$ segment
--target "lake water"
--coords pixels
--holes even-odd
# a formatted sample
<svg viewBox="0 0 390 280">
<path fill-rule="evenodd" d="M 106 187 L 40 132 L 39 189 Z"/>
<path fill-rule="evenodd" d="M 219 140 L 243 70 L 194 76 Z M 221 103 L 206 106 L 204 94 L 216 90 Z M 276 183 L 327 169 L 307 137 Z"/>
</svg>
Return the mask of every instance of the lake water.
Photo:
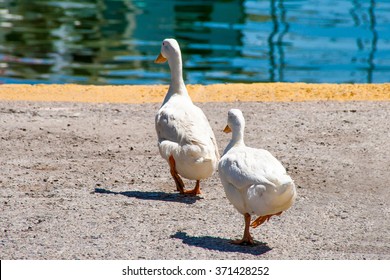
<svg viewBox="0 0 390 280">
<path fill-rule="evenodd" d="M 49 1 L 39 0 L 0 0 L 0 83 L 68 83 L 91 84 L 153 84 L 168 83 L 170 78 L 168 65 L 157 65 L 152 62 L 159 53 L 161 41 L 165 38 L 172 37 L 178 40 L 182 49 L 185 79 L 186 83 L 269 82 L 368 83 L 390 82 L 390 1 L 336 0 L 209 0 L 144 0 Z"/>
</svg>

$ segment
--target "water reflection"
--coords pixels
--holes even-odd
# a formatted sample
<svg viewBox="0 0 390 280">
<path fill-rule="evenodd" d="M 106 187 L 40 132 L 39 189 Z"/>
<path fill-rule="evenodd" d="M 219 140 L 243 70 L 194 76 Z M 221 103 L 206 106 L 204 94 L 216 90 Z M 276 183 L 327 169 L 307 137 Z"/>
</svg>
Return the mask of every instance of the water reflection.
<svg viewBox="0 0 390 280">
<path fill-rule="evenodd" d="M 288 32 L 289 26 L 288 22 L 286 22 L 286 13 L 284 5 L 283 0 L 276 1 L 272 0 L 270 3 L 270 11 L 273 24 L 272 32 L 270 34 L 268 39 L 269 49 L 269 54 L 270 66 L 269 70 L 270 74 L 269 81 L 273 82 L 278 81 L 284 81 L 283 69 L 285 65 L 284 58 L 283 40 L 283 36 Z M 279 58 L 277 62 L 277 54 Z"/>
<path fill-rule="evenodd" d="M 12 80 L 24 80 L 44 82 L 59 82 L 104 83 L 104 73 L 110 68 L 123 69 L 135 68 L 134 65 L 117 65 L 115 58 L 118 54 L 134 55 L 138 53 L 132 48 L 128 48 L 120 41 L 125 37 L 129 36 L 134 28 L 134 20 L 131 20 L 131 6 L 122 1 L 88 1 L 76 2 L 40 1 L 35 2 L 19 0 L 13 1 L 4 11 L 9 12 L 8 17 L 12 19 L 17 15 L 17 19 L 8 21 L 9 28 L 3 28 L 2 48 L 3 60 L 7 63 L 6 74 Z M 122 13 L 125 9 L 129 13 Z"/>
<path fill-rule="evenodd" d="M 350 11 L 351 16 L 356 27 L 361 27 L 368 26 L 370 33 L 365 37 L 360 37 L 356 38 L 356 44 L 359 52 L 365 53 L 365 49 L 369 49 L 366 51 L 367 59 L 367 67 L 366 65 L 367 73 L 367 82 L 372 84 L 373 80 L 373 76 L 375 69 L 375 53 L 377 48 L 378 36 L 376 29 L 375 8 L 376 4 L 374 0 L 369 1 L 369 6 L 364 7 L 362 2 L 357 0 L 353 0 L 353 7 Z"/>
<path fill-rule="evenodd" d="M 389 82 L 390 69 L 390 1 L 336 0 L 178 0 L 82 0 L 54 1 L 0 0 L 0 83 L 71 83 L 106 84 L 144 84 L 167 83 L 169 79 L 168 68 L 151 63 L 159 51 L 160 41 L 167 37 L 176 37 L 182 45 L 185 73 L 186 83 L 260 82 L 276 81 L 331 82 Z"/>
<path fill-rule="evenodd" d="M 376 1 L 372 0 L 370 2 L 369 12 L 370 18 L 370 29 L 372 33 L 371 48 L 368 61 L 369 62 L 368 77 L 367 82 L 372 84 L 373 80 L 373 74 L 375 67 L 374 62 L 374 58 L 377 46 L 378 36 L 378 35 L 375 28 L 376 24 L 375 17 L 375 9 L 374 11 L 375 6 L 375 2 Z"/>
</svg>

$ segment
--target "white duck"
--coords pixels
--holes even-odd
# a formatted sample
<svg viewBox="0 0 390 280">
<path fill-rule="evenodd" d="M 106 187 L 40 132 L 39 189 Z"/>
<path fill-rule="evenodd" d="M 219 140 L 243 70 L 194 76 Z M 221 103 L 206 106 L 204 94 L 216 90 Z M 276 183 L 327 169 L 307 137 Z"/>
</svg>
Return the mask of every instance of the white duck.
<svg viewBox="0 0 390 280">
<path fill-rule="evenodd" d="M 231 242 L 235 244 L 246 244 L 253 245 L 254 241 L 249 231 L 249 226 L 256 227 L 269 220 L 271 216 L 280 214 L 292 206 L 296 197 L 296 189 L 293 181 L 279 161 L 266 150 L 247 147 L 244 142 L 244 136 L 245 120 L 242 113 L 239 109 L 231 109 L 228 113 L 228 123 L 224 130 L 225 133 L 232 132 L 232 138 L 227 146 L 219 163 L 219 175 L 228 199 L 240 213 L 244 215 L 245 223 L 245 227 L 243 239 Z M 251 223 L 251 215 L 256 215 L 260 216 Z"/>
<path fill-rule="evenodd" d="M 176 184 L 177 190 L 183 194 L 200 194 L 200 180 L 210 177 L 217 168 L 219 158 L 219 154 L 214 134 L 205 115 L 201 109 L 193 104 L 185 86 L 182 75 L 182 64 L 180 47 L 176 40 L 172 39 L 165 39 L 162 44 L 160 54 L 154 62 L 161 63 L 168 62 L 171 72 L 171 81 L 169 89 L 161 106 L 155 117 L 155 125 L 158 137 L 158 146 L 161 156 L 168 161 L 171 174 Z M 180 176 L 192 180 L 196 180 L 196 187 L 192 190 L 184 190 L 184 184 Z"/>
</svg>

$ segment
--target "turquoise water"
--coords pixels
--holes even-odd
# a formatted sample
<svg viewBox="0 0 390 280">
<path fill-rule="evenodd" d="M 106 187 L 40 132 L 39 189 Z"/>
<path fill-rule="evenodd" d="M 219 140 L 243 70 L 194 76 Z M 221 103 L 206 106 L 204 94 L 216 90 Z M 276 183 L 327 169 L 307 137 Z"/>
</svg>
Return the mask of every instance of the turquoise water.
<svg viewBox="0 0 390 280">
<path fill-rule="evenodd" d="M 152 62 L 159 52 L 162 39 L 172 37 L 178 40 L 182 49 L 186 83 L 266 82 L 381 83 L 390 81 L 390 1 L 328 0 L 287 0 L 283 1 L 241 0 L 194 0 L 134 0 L 60 1 L 0 0 L 0 83 L 68 83 L 91 84 L 148 84 L 169 83 L 169 65 L 157 65 Z"/>
</svg>

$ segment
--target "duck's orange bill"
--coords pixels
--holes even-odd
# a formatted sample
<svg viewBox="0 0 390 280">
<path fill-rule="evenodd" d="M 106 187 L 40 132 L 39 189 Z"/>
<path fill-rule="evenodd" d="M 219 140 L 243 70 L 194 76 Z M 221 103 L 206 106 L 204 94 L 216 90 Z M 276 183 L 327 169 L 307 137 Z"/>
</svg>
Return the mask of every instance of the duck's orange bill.
<svg viewBox="0 0 390 280">
<path fill-rule="evenodd" d="M 167 61 L 167 58 L 166 58 L 160 53 L 158 57 L 156 58 L 154 62 L 157 63 L 163 63 Z"/>
<path fill-rule="evenodd" d="M 223 131 L 223 132 L 228 133 L 232 132 L 231 128 L 227 125 L 226 126 Z"/>
</svg>

